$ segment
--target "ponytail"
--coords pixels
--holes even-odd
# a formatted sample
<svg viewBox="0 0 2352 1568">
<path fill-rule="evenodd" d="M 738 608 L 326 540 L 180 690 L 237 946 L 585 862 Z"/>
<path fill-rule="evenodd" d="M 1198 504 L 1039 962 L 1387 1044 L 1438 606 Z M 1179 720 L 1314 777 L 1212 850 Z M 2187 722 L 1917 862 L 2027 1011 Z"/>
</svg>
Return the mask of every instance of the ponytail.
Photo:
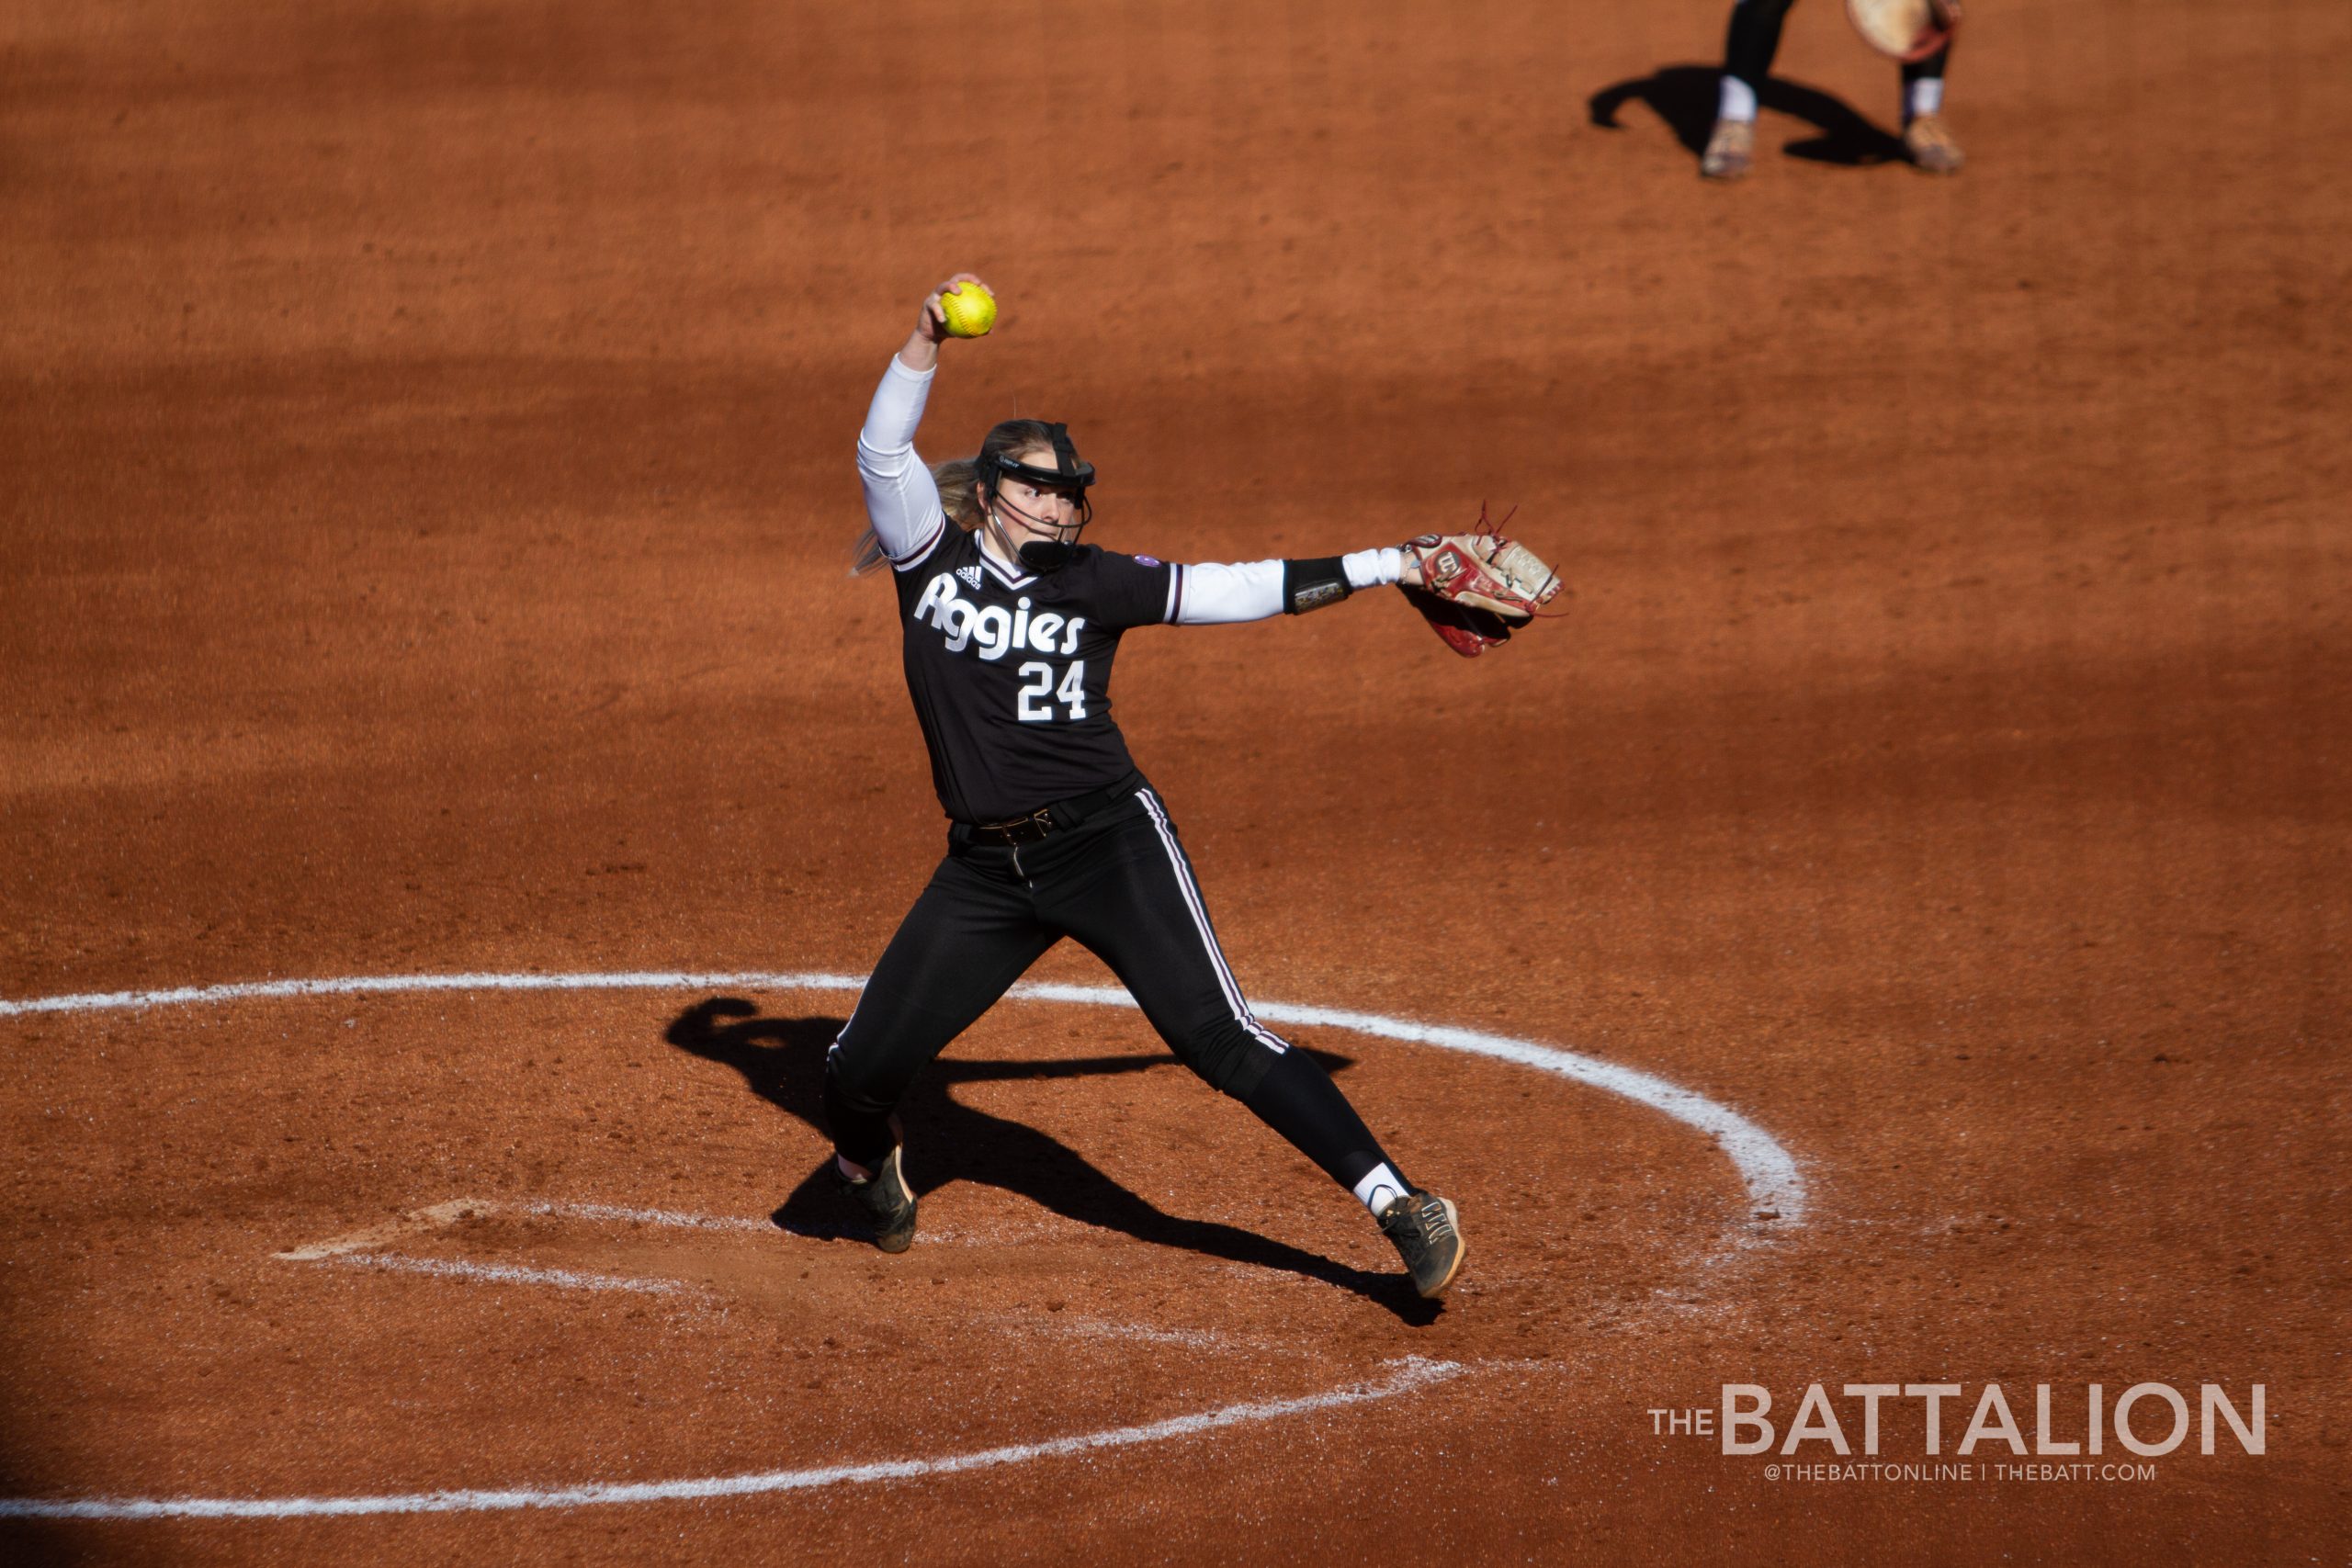
<svg viewBox="0 0 2352 1568">
<path fill-rule="evenodd" d="M 980 455 L 933 464 L 929 468 L 940 494 L 943 509 L 948 520 L 966 533 L 978 527 L 985 515 L 980 495 L 980 459 L 1025 450 L 1053 447 L 1052 427 L 1033 419 L 1003 422 L 990 430 Z M 853 575 L 863 575 L 878 568 L 888 557 L 870 523 L 858 537 L 854 548 Z"/>
<path fill-rule="evenodd" d="M 968 532 L 981 521 L 981 509 L 978 497 L 978 457 L 930 465 L 946 518 L 959 528 Z M 878 569 L 888 558 L 873 525 L 869 523 L 858 536 L 854 547 L 852 574 L 861 576 Z"/>
</svg>

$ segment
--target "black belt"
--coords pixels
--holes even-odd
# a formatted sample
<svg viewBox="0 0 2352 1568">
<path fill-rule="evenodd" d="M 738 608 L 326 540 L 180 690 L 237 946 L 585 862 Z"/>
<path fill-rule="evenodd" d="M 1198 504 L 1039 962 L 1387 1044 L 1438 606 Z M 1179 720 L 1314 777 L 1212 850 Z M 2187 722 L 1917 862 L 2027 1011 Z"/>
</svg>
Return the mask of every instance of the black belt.
<svg viewBox="0 0 2352 1568">
<path fill-rule="evenodd" d="M 1069 829 L 1138 791 L 1144 781 L 1139 773 L 1130 773 L 1127 777 L 1103 788 L 1051 804 L 1023 817 L 1001 822 L 984 824 L 955 823 L 950 832 L 959 842 L 993 846 L 1019 846 L 1041 841 L 1056 831 Z"/>
</svg>

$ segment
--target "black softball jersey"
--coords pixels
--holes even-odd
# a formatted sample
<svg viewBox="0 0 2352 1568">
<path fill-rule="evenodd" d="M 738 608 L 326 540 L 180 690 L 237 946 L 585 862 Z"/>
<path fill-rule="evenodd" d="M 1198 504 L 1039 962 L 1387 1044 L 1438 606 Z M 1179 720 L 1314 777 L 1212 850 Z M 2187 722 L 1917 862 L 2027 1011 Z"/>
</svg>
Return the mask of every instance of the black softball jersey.
<svg viewBox="0 0 2352 1568">
<path fill-rule="evenodd" d="M 1009 570 L 983 550 L 979 537 L 943 521 L 930 545 L 893 568 L 902 621 L 904 673 L 931 758 L 935 791 L 949 818 L 972 824 L 1005 821 L 1118 782 L 1135 768 L 1112 712 L 1109 680 L 1124 632 L 1171 619 L 1178 577 L 1167 564 L 1083 545 L 1067 566 L 1046 574 Z"/>
</svg>

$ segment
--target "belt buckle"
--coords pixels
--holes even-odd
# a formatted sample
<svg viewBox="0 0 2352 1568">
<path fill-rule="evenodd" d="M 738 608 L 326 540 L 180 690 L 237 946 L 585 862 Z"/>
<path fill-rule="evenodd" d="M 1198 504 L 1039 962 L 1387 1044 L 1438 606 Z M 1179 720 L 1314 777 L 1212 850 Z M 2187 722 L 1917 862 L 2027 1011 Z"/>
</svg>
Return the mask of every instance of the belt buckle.
<svg viewBox="0 0 2352 1568">
<path fill-rule="evenodd" d="M 1008 846 L 1016 846 L 1042 841 L 1053 830 L 1050 817 L 1046 809 L 1001 823 L 981 825 L 976 832 L 986 840 Z"/>
</svg>

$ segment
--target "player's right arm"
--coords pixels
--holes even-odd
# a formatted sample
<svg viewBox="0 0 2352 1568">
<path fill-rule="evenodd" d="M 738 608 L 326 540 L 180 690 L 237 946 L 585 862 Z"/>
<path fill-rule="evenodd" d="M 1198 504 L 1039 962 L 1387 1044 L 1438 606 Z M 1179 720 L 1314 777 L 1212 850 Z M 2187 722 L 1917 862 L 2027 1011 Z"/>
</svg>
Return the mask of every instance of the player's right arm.
<svg viewBox="0 0 2352 1568">
<path fill-rule="evenodd" d="M 936 367 L 939 343 L 946 335 L 941 294 L 966 282 L 979 282 L 970 274 L 958 274 L 926 297 L 916 327 L 887 368 L 874 396 L 857 446 L 857 461 L 874 538 L 895 565 L 904 566 L 926 554 L 944 531 L 945 521 L 939 492 L 928 467 L 915 455 L 914 440 Z"/>
</svg>

